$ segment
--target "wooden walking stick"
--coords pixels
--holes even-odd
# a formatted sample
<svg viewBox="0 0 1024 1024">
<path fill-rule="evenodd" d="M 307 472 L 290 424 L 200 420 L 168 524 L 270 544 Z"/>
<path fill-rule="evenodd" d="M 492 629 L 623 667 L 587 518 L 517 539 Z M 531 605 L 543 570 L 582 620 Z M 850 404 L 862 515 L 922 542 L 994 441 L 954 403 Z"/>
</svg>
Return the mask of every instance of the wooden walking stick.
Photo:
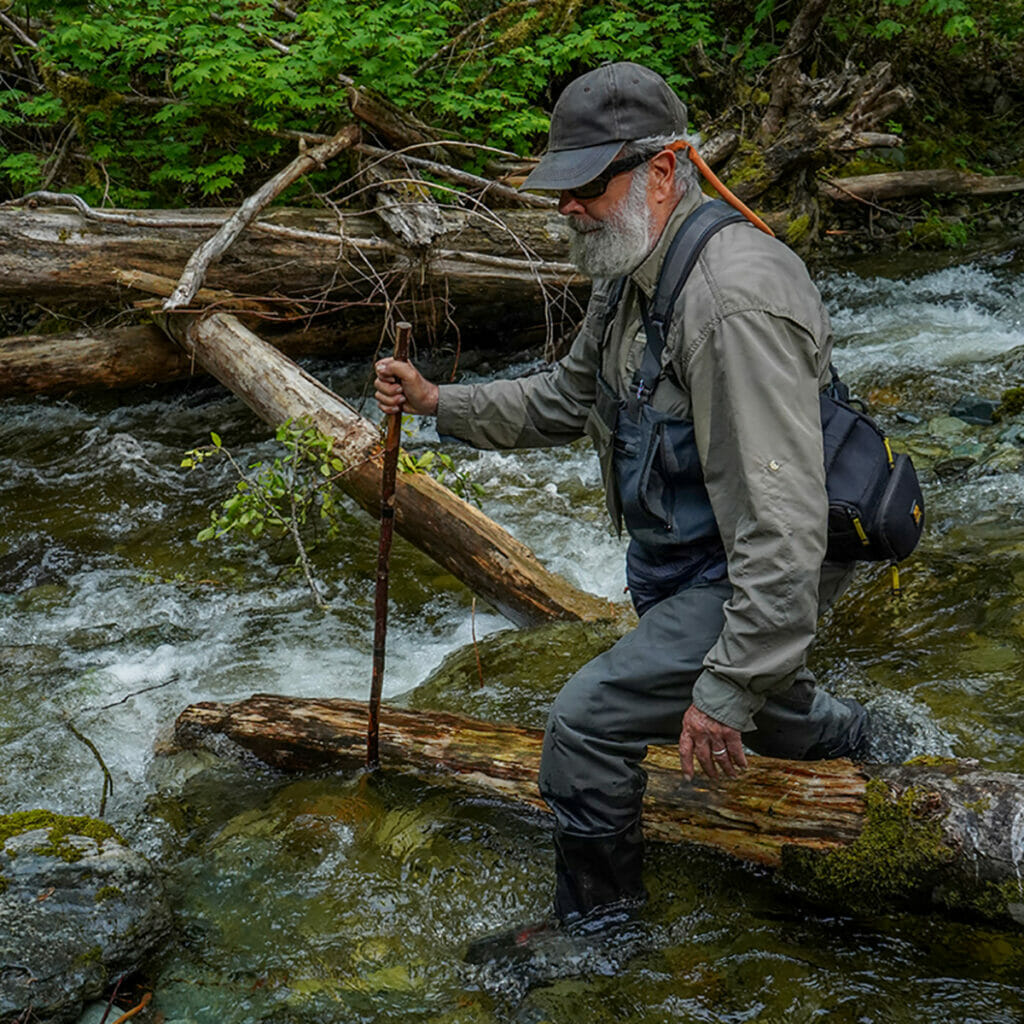
<svg viewBox="0 0 1024 1024">
<path fill-rule="evenodd" d="M 375 598 L 375 622 L 372 675 L 368 717 L 366 767 L 372 771 L 379 766 L 379 712 L 381 699 L 385 656 L 389 581 L 389 561 L 394 525 L 396 477 L 400 443 L 401 413 L 388 414 L 382 475 L 379 546 Z M 404 362 L 407 358 L 412 327 L 408 322 L 398 322 L 394 358 Z"/>
</svg>

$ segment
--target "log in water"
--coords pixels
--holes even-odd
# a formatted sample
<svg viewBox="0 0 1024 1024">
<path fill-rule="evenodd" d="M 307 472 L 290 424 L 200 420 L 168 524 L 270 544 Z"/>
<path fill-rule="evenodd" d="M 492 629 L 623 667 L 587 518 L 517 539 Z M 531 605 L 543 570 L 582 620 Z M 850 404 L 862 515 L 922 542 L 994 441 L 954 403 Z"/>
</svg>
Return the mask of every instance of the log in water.
<svg viewBox="0 0 1024 1024">
<path fill-rule="evenodd" d="M 645 831 L 652 839 L 709 846 L 737 859 L 776 869 L 784 880 L 815 899 L 879 911 L 908 902 L 1024 924 L 1024 892 L 1019 871 L 1024 854 L 1024 779 L 1016 775 L 983 771 L 971 762 L 935 759 L 893 766 L 855 764 L 848 760 L 798 762 L 750 756 L 750 768 L 737 779 L 710 780 L 698 774 L 691 786 L 682 780 L 675 748 L 652 748 L 645 763 L 649 777 L 644 810 Z M 384 707 L 381 711 L 380 750 L 382 765 L 543 809 L 536 783 L 543 733 L 439 712 Z M 206 702 L 187 707 L 178 718 L 174 735 L 181 746 L 215 745 L 224 736 L 270 765 L 286 770 L 356 769 L 364 763 L 366 706 L 355 701 L 256 695 L 234 704 Z"/>
</svg>

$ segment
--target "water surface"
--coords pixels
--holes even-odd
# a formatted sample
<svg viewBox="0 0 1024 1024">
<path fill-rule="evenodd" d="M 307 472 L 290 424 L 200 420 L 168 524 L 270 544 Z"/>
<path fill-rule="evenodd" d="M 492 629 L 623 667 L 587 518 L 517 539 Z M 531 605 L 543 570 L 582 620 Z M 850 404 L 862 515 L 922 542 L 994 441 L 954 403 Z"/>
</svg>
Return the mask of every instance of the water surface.
<svg viewBox="0 0 1024 1024">
<path fill-rule="evenodd" d="M 235 398 L 212 383 L 195 383 L 80 399 L 6 400 L 0 406 L 0 808 L 97 813 L 103 775 L 91 752 L 64 726 L 67 720 L 96 744 L 115 781 L 106 815 L 133 843 L 164 865 L 177 914 L 176 937 L 148 969 L 156 1007 L 169 1022 L 546 1021 L 996 1022 L 1024 1020 L 1024 950 L 1019 932 L 879 909 L 877 918 L 852 917 L 805 905 L 769 878 L 691 849 L 653 848 L 648 880 L 653 899 L 638 933 L 616 946 L 554 956 L 539 976 L 482 971 L 461 962 L 467 940 L 502 925 L 546 913 L 553 866 L 544 818 L 385 772 L 296 779 L 206 753 L 157 756 L 153 747 L 183 707 L 196 700 L 234 700 L 256 692 L 365 698 L 370 677 L 376 524 L 350 508 L 342 540 L 317 550 L 314 560 L 335 613 L 316 612 L 284 549 L 197 543 L 194 537 L 233 484 L 226 465 L 181 470 L 181 454 L 216 432 L 245 459 L 273 456 L 267 430 Z M 879 569 L 868 569 L 829 618 L 813 658 L 824 685 L 866 701 L 879 724 L 878 757 L 947 752 L 1003 770 L 1024 772 L 1024 448 L 1004 428 L 950 424 L 945 414 L 963 393 L 994 396 L 1024 380 L 1024 278 L 1020 264 L 1003 259 L 898 278 L 834 273 L 821 282 L 836 325 L 838 367 L 923 469 L 930 526 L 921 550 L 903 572 L 906 600 L 894 605 Z M 540 631 L 509 651 L 506 620 L 400 539 L 394 546 L 386 696 L 397 697 L 427 683 L 427 703 L 539 726 L 552 693 L 599 637 Z M 584 443 L 566 449 L 505 455 L 454 449 L 460 467 L 485 487 L 484 509 L 576 585 L 614 600 L 623 597 L 622 544 L 605 526 L 596 464 Z M 359 399 L 366 367 L 314 364 L 311 368 L 348 397 Z M 478 686 L 475 658 L 458 655 L 475 636 L 484 643 L 484 688 Z M 533 365 L 522 359 L 498 372 L 515 374 Z M 433 442 L 429 422 L 410 446 Z"/>
</svg>

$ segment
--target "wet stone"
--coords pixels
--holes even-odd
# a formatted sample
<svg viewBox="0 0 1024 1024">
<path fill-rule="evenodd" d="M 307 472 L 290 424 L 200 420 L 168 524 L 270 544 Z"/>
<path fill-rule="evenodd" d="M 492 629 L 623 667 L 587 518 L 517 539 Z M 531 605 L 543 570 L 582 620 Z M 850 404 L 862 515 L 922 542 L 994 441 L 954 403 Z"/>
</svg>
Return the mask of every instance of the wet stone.
<svg viewBox="0 0 1024 1024">
<path fill-rule="evenodd" d="M 963 419 L 952 416 L 934 417 L 928 422 L 927 429 L 930 434 L 940 439 L 950 440 L 968 434 L 970 428 Z"/>
<path fill-rule="evenodd" d="M 950 410 L 950 415 L 971 424 L 991 424 L 993 420 L 993 414 L 1000 403 L 1000 399 L 991 399 L 976 395 L 968 395 L 960 398 Z"/>
<path fill-rule="evenodd" d="M 937 476 L 942 479 L 950 479 L 965 474 L 978 460 L 970 455 L 952 455 L 936 461 L 933 468 Z"/>
<path fill-rule="evenodd" d="M 164 939 L 171 927 L 170 913 L 159 877 L 146 859 L 123 844 L 102 822 L 32 812 L 0 818 L 0 1020 L 38 1020 L 62 1024 L 78 1020 L 84 1001 L 98 998 L 119 974 L 138 969 L 143 957 Z M 28 819 L 30 826 L 37 815 L 48 824 L 11 835 L 20 819 Z"/>
<path fill-rule="evenodd" d="M 1024 446 L 1024 423 L 1016 423 L 1011 425 L 1001 432 L 998 437 L 999 442 L 1006 444 L 1011 444 Z"/>
</svg>

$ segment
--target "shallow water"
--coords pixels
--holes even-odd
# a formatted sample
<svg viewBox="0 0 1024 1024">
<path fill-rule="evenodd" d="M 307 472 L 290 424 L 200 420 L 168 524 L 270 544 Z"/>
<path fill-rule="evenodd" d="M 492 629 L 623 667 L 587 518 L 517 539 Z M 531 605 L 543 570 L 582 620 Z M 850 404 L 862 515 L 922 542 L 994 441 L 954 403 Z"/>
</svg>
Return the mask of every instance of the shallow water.
<svg viewBox="0 0 1024 1024">
<path fill-rule="evenodd" d="M 97 813 L 103 775 L 92 753 L 63 725 L 66 719 L 96 744 L 115 781 L 106 815 L 133 843 L 164 864 L 177 913 L 177 936 L 148 969 L 155 1007 L 170 1021 L 228 1024 L 264 1021 L 711 1021 L 1004 1022 L 1024 1020 L 1024 944 L 1019 933 L 907 914 L 835 916 L 803 904 L 769 878 L 695 851 L 656 847 L 648 871 L 652 900 L 638 934 L 608 946 L 551 956 L 533 975 L 471 968 L 460 960 L 468 940 L 500 925 L 546 912 L 552 868 L 546 820 L 397 775 L 292 778 L 204 753 L 156 756 L 153 745 L 190 701 L 239 699 L 255 691 L 365 698 L 370 676 L 376 525 L 353 508 L 342 540 L 317 551 L 316 564 L 336 614 L 317 613 L 286 552 L 193 540 L 232 483 L 225 466 L 181 470 L 181 455 L 216 431 L 246 458 L 273 454 L 265 428 L 234 398 L 212 384 L 191 384 L 80 400 L 6 401 L 0 405 L 0 808 Z M 1024 772 L 1024 448 L 1014 440 L 992 459 L 996 427 L 966 426 L 950 435 L 942 417 L 965 392 L 995 396 L 1013 384 L 1008 353 L 1024 345 L 1024 273 L 1004 259 L 906 277 L 831 275 L 822 284 L 836 326 L 838 367 L 922 465 L 931 527 L 903 574 L 906 599 L 895 606 L 879 570 L 867 570 L 829 618 L 814 658 L 825 685 L 865 700 L 879 724 L 878 758 L 952 752 L 1003 770 Z M 408 544 L 395 545 L 385 695 L 538 726 L 554 689 L 602 638 L 537 630 L 518 657 L 497 651 L 508 623 Z M 500 455 L 457 449 L 458 464 L 487 489 L 483 507 L 553 568 L 592 593 L 622 598 L 622 545 L 605 527 L 595 461 L 582 443 L 569 449 Z M 365 368 L 315 365 L 311 368 L 346 396 L 359 398 Z M 475 636 L 483 641 L 485 686 L 478 687 L 476 659 L 458 654 Z M 950 448 L 974 454 L 960 468 L 943 469 Z M 432 441 L 429 423 L 412 445 Z"/>
</svg>

